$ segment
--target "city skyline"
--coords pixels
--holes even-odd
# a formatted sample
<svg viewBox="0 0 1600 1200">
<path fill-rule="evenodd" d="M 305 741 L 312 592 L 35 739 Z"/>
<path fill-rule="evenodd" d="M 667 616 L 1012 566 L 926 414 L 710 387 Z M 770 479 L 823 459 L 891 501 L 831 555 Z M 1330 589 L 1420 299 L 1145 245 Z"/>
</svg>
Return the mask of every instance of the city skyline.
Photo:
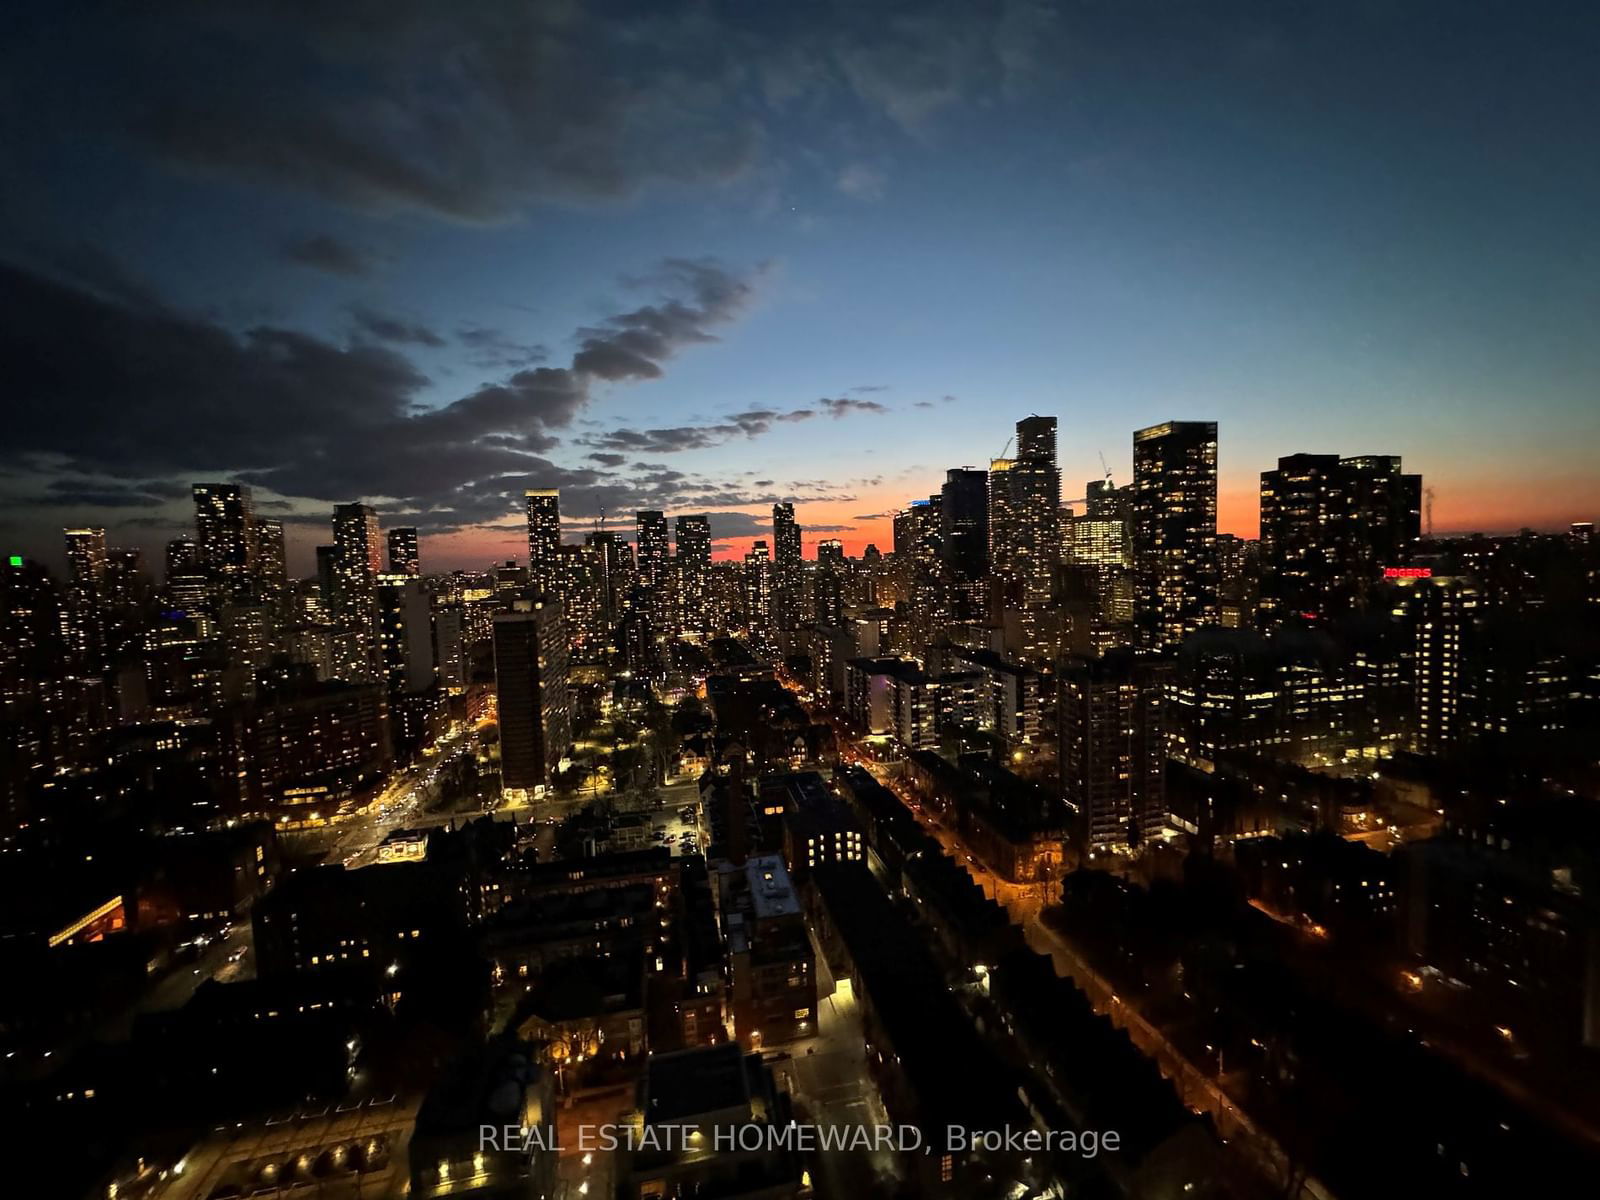
<svg viewBox="0 0 1600 1200">
<path fill-rule="evenodd" d="M 1056 414 L 1066 497 L 1103 471 L 1128 479 L 1131 430 L 1171 419 L 1219 423 L 1219 529 L 1255 536 L 1257 475 L 1293 453 L 1396 454 L 1430 480 L 1436 533 L 1561 528 L 1600 509 L 1588 448 L 1600 430 L 1592 213 L 1600 184 L 1583 117 L 1593 25 L 1553 4 L 1507 16 L 1432 5 L 1323 14 L 1218 4 L 1196 13 L 1075 10 L 1020 4 L 913 7 L 886 22 L 666 6 L 560 18 L 541 6 L 480 6 L 470 21 L 400 5 L 363 24 L 245 5 L 148 24 L 129 14 L 42 13 L 4 52 L 13 110 L 48 118 L 7 126 L 18 179 L 0 252 L 4 347 L 18 404 L 0 496 L 8 545 L 55 564 L 62 526 L 104 525 L 112 542 L 154 550 L 181 530 L 193 480 L 245 482 L 286 529 L 291 569 L 301 575 L 332 504 L 363 501 L 420 536 L 439 566 L 478 567 L 516 552 L 523 491 L 560 488 L 571 540 L 604 508 L 625 529 L 638 509 L 712 514 L 719 558 L 741 558 L 775 502 L 794 502 L 811 539 L 837 535 L 851 554 L 889 539 L 887 515 L 958 468 L 997 456 L 1013 413 Z M 633 21 L 697 65 L 698 90 L 629 50 Z M 550 121 L 563 69 L 598 80 L 576 120 Z M 287 108 L 262 101 L 282 71 L 304 83 Z M 501 67 L 522 56 L 545 70 L 522 84 Z M 382 96 L 456 95 L 446 110 Z"/>
<path fill-rule="evenodd" d="M 817 500 L 808 503 L 774 493 L 749 509 L 721 511 L 671 507 L 664 511 L 670 525 L 679 517 L 709 518 L 712 561 L 740 562 L 757 541 L 773 544 L 772 507 L 787 506 L 801 531 L 802 558 L 815 561 L 820 544 L 837 540 L 848 557 L 859 558 L 870 545 L 887 555 L 893 548 L 895 514 L 925 501 L 910 481 L 895 507 L 854 519 L 853 525 L 828 524 L 828 504 L 861 507 L 859 501 Z M 530 563 L 527 516 L 518 510 L 527 503 L 521 494 L 510 499 L 507 519 L 468 530 L 429 534 L 413 526 L 393 524 L 411 514 L 375 511 L 385 539 L 400 534 L 421 548 L 427 572 L 487 569 L 501 563 Z M 598 529 L 619 541 L 637 544 L 636 517 L 663 511 L 652 509 L 603 512 L 590 519 L 569 517 L 565 505 L 574 501 L 582 507 L 584 491 L 530 488 L 526 494 L 561 495 L 560 544 L 576 547 Z M 304 578 L 316 574 L 316 549 L 328 541 L 328 527 L 340 505 L 332 505 L 326 513 L 302 512 L 287 519 L 259 517 L 281 525 L 290 575 Z M 111 536 L 119 527 L 114 519 L 84 526 L 106 532 L 108 544 L 140 549 L 158 559 L 169 542 L 193 536 L 194 519 L 186 500 L 179 501 L 170 525 L 145 521 L 119 538 Z M 1260 536 L 1260 495 L 1267 476 L 1275 475 L 1281 459 L 1315 457 L 1315 451 L 1281 455 L 1254 476 L 1254 489 L 1232 493 L 1234 502 L 1252 507 L 1256 517 L 1247 527 L 1228 522 L 1229 491 L 1220 483 L 1227 475 L 1219 468 L 1216 532 L 1254 541 Z M 1063 469 L 1062 507 L 1080 519 L 1092 517 L 1093 487 L 1105 480 L 1127 487 L 1135 473 L 1107 467 L 1073 486 Z M 1441 539 L 1478 533 L 1497 536 L 1523 529 L 1554 533 L 1591 519 L 1584 516 L 1546 526 L 1452 528 L 1433 518 L 1434 488 L 1430 477 L 1423 507 L 1424 530 Z M 41 531 L 37 550 L 25 539 L 13 539 L 10 547 L 26 552 L 24 556 L 55 566 L 68 566 L 59 528 Z M 988 475 L 988 468 L 962 463 L 938 471 Z M 1402 456 L 1351 454 L 1335 447 L 1331 457 L 1358 460 Z M 671 553 L 678 553 L 675 531 L 667 537 Z M 718 534 L 730 525 L 748 532 Z M 1218 431 L 1219 461 L 1226 442 Z M 191 488 L 236 486 L 194 483 Z M 1088 497 L 1066 493 L 1088 491 Z"/>
<path fill-rule="evenodd" d="M 1600 1171 L 1600 294 L 1600 9 L 1568 1 L 1274 0 L 332 0 L 53 5 L 21 0 L 0 39 L 0 379 L 0 1112 L 23 1191 L 71 1200 L 203 1200 L 290 1195 L 428 1200 L 1484 1200 L 1561 1194 Z"/>
</svg>

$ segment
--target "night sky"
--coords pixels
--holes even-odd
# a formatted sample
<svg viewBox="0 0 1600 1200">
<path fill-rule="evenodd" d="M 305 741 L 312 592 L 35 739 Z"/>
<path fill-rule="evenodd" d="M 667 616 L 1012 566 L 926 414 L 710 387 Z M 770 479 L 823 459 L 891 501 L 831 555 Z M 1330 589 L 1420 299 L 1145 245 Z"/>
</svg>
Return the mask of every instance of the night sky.
<svg viewBox="0 0 1600 1200">
<path fill-rule="evenodd" d="M 0 543 L 55 564 L 63 524 L 105 524 L 113 542 L 156 549 L 191 523 L 190 481 L 235 478 L 255 485 L 260 513 L 290 522 L 291 568 L 305 572 L 332 503 L 366 498 L 389 524 L 422 525 L 428 571 L 523 554 L 522 489 L 559 486 L 574 539 L 603 508 L 629 531 L 636 507 L 708 513 L 724 553 L 767 531 L 774 500 L 793 499 L 807 535 L 890 548 L 888 512 L 937 488 L 947 466 L 986 465 L 1029 411 L 1058 415 L 1067 499 L 1103 469 L 1127 481 L 1132 429 L 1169 418 L 1219 421 L 1223 529 L 1254 535 L 1259 472 L 1292 452 L 1397 453 L 1434 488 L 1437 532 L 1559 527 L 1600 507 L 1600 19 L 1586 3 L 930 3 L 230 2 L 8 5 L 0 23 L 0 356 L 6 409 Z"/>
</svg>

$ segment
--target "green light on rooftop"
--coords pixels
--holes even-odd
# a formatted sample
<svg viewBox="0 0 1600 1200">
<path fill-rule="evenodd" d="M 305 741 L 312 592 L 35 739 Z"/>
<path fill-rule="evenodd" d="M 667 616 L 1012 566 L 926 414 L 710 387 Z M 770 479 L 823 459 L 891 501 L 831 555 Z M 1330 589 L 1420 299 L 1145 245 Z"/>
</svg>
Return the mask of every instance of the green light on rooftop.
<svg viewBox="0 0 1600 1200">
<path fill-rule="evenodd" d="M 9 558 L 9 565 L 13 567 L 22 567 L 24 561 L 21 555 L 11 555 Z"/>
</svg>

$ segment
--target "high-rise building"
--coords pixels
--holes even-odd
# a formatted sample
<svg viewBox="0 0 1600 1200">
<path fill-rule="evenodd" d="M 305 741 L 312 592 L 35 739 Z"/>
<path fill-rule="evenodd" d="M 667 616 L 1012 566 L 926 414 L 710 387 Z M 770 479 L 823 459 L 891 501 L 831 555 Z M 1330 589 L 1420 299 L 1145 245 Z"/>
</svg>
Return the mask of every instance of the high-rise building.
<svg viewBox="0 0 1600 1200">
<path fill-rule="evenodd" d="M 744 605 L 748 623 L 753 630 L 771 631 L 772 623 L 773 595 L 773 571 L 770 550 L 765 540 L 757 539 L 744 557 Z"/>
<path fill-rule="evenodd" d="M 711 551 L 711 536 L 708 517 L 702 514 L 678 516 L 676 524 L 676 547 L 675 564 L 678 587 L 678 629 L 709 633 Z"/>
<path fill-rule="evenodd" d="M 1227 628 L 1255 628 L 1260 589 L 1261 567 L 1260 542 L 1240 539 L 1235 535 L 1218 533 L 1216 541 L 1216 548 L 1219 595 L 1218 623 Z"/>
<path fill-rule="evenodd" d="M 817 560 L 819 564 L 842 564 L 845 560 L 842 541 L 836 538 L 820 539 L 817 548 Z"/>
<path fill-rule="evenodd" d="M 939 564 L 942 532 L 942 495 L 923 500 L 912 501 L 907 508 L 896 513 L 893 525 L 896 557 L 908 559 L 919 570 L 935 573 Z"/>
<path fill-rule="evenodd" d="M 525 494 L 528 531 L 529 563 L 532 585 L 538 595 L 561 594 L 561 524 L 558 489 L 529 489 Z"/>
<path fill-rule="evenodd" d="M 281 521 L 274 519 L 256 519 L 256 541 L 255 578 L 263 599 L 281 600 L 288 589 L 288 581 L 284 529 Z"/>
<path fill-rule="evenodd" d="M 319 545 L 315 549 L 316 576 L 321 607 L 325 619 L 332 620 L 339 609 L 339 591 L 336 547 L 332 545 Z"/>
<path fill-rule="evenodd" d="M 1087 481 L 1085 488 L 1085 513 L 1088 518 L 1098 520 L 1127 519 L 1131 516 L 1132 500 L 1131 487 L 1116 487 L 1110 478 Z"/>
<path fill-rule="evenodd" d="M 252 498 L 250 488 L 237 484 L 215 483 L 197 483 L 192 486 L 196 527 L 201 565 L 216 583 L 222 598 L 235 598 L 250 590 L 256 553 L 256 534 Z"/>
<path fill-rule="evenodd" d="M 773 618 L 776 628 L 787 630 L 797 628 L 801 622 L 802 558 L 802 531 L 796 522 L 793 504 L 785 502 L 773 505 Z"/>
<path fill-rule="evenodd" d="M 435 679 L 430 601 L 422 580 L 405 573 L 390 573 L 378 577 L 376 593 L 379 646 L 386 682 L 392 692 L 418 692 L 433 686 Z"/>
<path fill-rule="evenodd" d="M 1483 597 L 1470 577 L 1437 575 L 1426 567 L 1402 574 L 1394 582 L 1401 598 L 1400 611 L 1405 613 L 1414 632 L 1414 700 L 1412 734 L 1416 750 L 1426 754 L 1443 754 L 1462 740 L 1467 722 L 1468 653 L 1471 634 Z"/>
<path fill-rule="evenodd" d="M 123 611 L 144 603 L 148 599 L 151 585 L 142 550 L 131 547 L 107 549 L 106 586 L 107 604 L 114 610 Z"/>
<path fill-rule="evenodd" d="M 632 559 L 629 546 L 615 531 L 597 530 L 585 536 L 585 547 L 591 558 L 590 564 L 591 584 L 596 590 L 596 604 L 602 631 L 608 636 L 622 616 L 623 600 L 627 593 Z"/>
<path fill-rule="evenodd" d="M 353 503 L 336 506 L 332 523 L 334 539 L 335 613 L 339 621 L 367 638 L 374 632 L 376 581 L 382 569 L 380 533 L 376 511 L 367 505 Z"/>
<path fill-rule="evenodd" d="M 182 537 L 168 541 L 166 549 L 164 583 L 166 598 L 173 608 L 184 613 L 195 614 L 211 608 L 209 580 L 201 567 L 199 548 L 194 539 Z"/>
<path fill-rule="evenodd" d="M 388 570 L 390 574 L 417 577 L 421 575 L 418 529 L 414 527 L 394 527 L 387 532 Z"/>
<path fill-rule="evenodd" d="M 845 602 L 844 584 L 845 572 L 842 561 L 831 560 L 819 561 L 812 586 L 813 620 L 816 625 L 824 627 L 836 627 L 842 625 Z"/>
<path fill-rule="evenodd" d="M 1132 621 L 1132 591 L 1129 578 L 1131 563 L 1128 523 L 1123 517 L 1088 515 L 1074 520 L 1066 528 L 1070 531 L 1068 561 L 1073 565 L 1090 569 L 1095 585 L 1095 603 L 1099 621 L 1109 624 L 1126 624 Z"/>
<path fill-rule="evenodd" d="M 1016 453 L 1019 460 L 1055 463 L 1057 454 L 1057 417 L 1032 415 L 1018 422 L 1016 426 Z"/>
<path fill-rule="evenodd" d="M 105 590 L 108 553 L 104 528 L 65 528 L 64 535 L 68 568 L 68 584 L 71 589 L 99 594 Z"/>
<path fill-rule="evenodd" d="M 958 582 L 975 581 L 987 576 L 989 568 L 989 519 L 988 472 L 964 467 L 949 469 L 941 493 L 940 516 L 940 551 L 943 562 Z"/>
<path fill-rule="evenodd" d="M 1063 668 L 1059 686 L 1060 767 L 1063 797 L 1074 817 L 1078 850 L 1083 856 L 1135 846 L 1166 827 L 1165 769 L 1166 753 L 1162 693 L 1171 665 L 1161 660 L 1136 659 L 1130 649 L 1115 649 L 1098 659 L 1069 659 Z"/>
<path fill-rule="evenodd" d="M 513 796 L 535 794 L 548 783 L 570 745 L 572 712 L 568 686 L 568 641 L 560 601 L 550 597 L 515 601 L 512 611 L 494 619 L 494 646 L 497 702 L 500 732 L 502 789 Z"/>
<path fill-rule="evenodd" d="M 81 671 L 95 673 L 102 669 L 105 650 L 107 553 L 105 529 L 84 527 L 64 529 L 68 574 L 67 602 L 64 614 L 68 648 L 75 666 Z"/>
<path fill-rule="evenodd" d="M 1364 605 L 1372 587 L 1382 579 L 1383 567 L 1405 565 L 1421 532 L 1422 476 L 1403 474 L 1399 456 L 1340 457 L 1336 455 L 1298 454 L 1280 458 L 1277 469 L 1261 473 L 1261 549 L 1265 592 L 1261 600 L 1266 618 L 1273 623 L 1298 616 L 1322 620 Z"/>
<path fill-rule="evenodd" d="M 22 708 L 35 702 L 37 686 L 59 675 L 62 649 L 62 627 L 59 598 L 47 571 L 39 564 L 15 554 L 0 562 L 0 714 L 7 714 L 14 704 Z M 21 797 L 8 786 L 15 782 L 0 771 L 0 796 L 8 808 Z"/>
<path fill-rule="evenodd" d="M 434 654 L 440 684 L 450 695 L 459 694 L 464 691 L 468 680 L 469 657 L 466 612 L 463 602 L 453 601 L 434 607 L 433 614 Z"/>
<path fill-rule="evenodd" d="M 165 561 L 165 578 L 169 580 L 175 574 L 191 573 L 199 569 L 200 563 L 199 547 L 194 539 L 187 537 L 180 537 L 167 542 Z"/>
<path fill-rule="evenodd" d="M 1218 583 L 1215 550 L 1217 499 L 1217 426 L 1215 422 L 1169 422 L 1136 431 L 1133 440 L 1133 501 L 1132 534 L 1135 576 L 1135 624 L 1140 647 L 1151 652 L 1175 645 L 1194 630 L 1217 621 Z"/>
<path fill-rule="evenodd" d="M 668 521 L 661 511 L 643 510 L 636 513 L 637 564 L 639 586 L 664 607 L 668 585 L 669 559 Z"/>
<path fill-rule="evenodd" d="M 1031 416 L 1016 423 L 1016 458 L 991 463 L 989 529 L 992 571 L 1000 578 L 1007 600 L 1027 608 L 1044 607 L 1052 598 L 1054 570 L 1060 558 L 1060 473 L 1056 457 L 1056 417 Z"/>
</svg>

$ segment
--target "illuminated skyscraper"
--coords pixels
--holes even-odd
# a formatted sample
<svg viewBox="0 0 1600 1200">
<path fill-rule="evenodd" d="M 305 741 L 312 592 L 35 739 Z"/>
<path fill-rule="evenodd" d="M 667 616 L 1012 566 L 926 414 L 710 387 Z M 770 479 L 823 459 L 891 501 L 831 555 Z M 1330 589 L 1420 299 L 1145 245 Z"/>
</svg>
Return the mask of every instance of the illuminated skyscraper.
<svg viewBox="0 0 1600 1200">
<path fill-rule="evenodd" d="M 1215 422 L 1168 422 L 1134 432 L 1133 443 L 1133 485 L 1132 536 L 1135 577 L 1135 623 L 1139 646 L 1150 652 L 1176 645 L 1197 628 L 1217 622 L 1218 584 L 1215 550 L 1217 490 L 1217 426 Z"/>
<path fill-rule="evenodd" d="M 563 615 L 574 660 L 591 660 L 602 655 L 611 642 L 604 612 L 604 573 L 601 555 L 590 545 L 563 543 L 560 574 L 564 588 Z"/>
<path fill-rule="evenodd" d="M 1467 661 L 1471 631 L 1483 600 L 1473 580 L 1467 577 L 1435 575 L 1425 567 L 1395 580 L 1402 607 L 1414 632 L 1414 702 L 1412 736 L 1415 749 L 1426 754 L 1442 754 L 1462 740 L 1466 723 Z"/>
<path fill-rule="evenodd" d="M 817 547 L 817 560 L 819 564 L 833 563 L 838 564 L 843 563 L 845 558 L 842 542 L 834 537 L 820 540 Z"/>
<path fill-rule="evenodd" d="M 143 553 L 139 548 L 108 548 L 106 575 L 106 596 L 109 607 L 114 610 L 124 611 L 141 604 L 149 598 L 150 580 L 144 562 Z"/>
<path fill-rule="evenodd" d="M 802 532 L 796 521 L 793 504 L 785 502 L 773 505 L 773 584 L 772 611 L 775 628 L 787 630 L 795 628 L 801 623 L 802 555 Z"/>
<path fill-rule="evenodd" d="M 96 593 L 103 592 L 106 580 L 107 560 L 106 534 L 104 528 L 67 528 L 64 532 L 68 570 L 68 582 L 71 589 Z"/>
<path fill-rule="evenodd" d="M 165 577 L 169 578 L 174 575 L 190 573 L 198 570 L 200 565 L 199 548 L 194 539 L 186 537 L 178 537 L 167 542 L 165 561 Z"/>
<path fill-rule="evenodd" d="M 637 565 L 639 586 L 652 592 L 665 593 L 668 580 L 669 558 L 668 529 L 666 516 L 661 511 L 643 510 L 636 513 L 637 548 Z"/>
<path fill-rule="evenodd" d="M 592 585 L 597 589 L 598 610 L 603 630 L 608 637 L 622 615 L 622 602 L 630 583 L 629 577 L 632 558 L 628 544 L 614 531 L 598 530 L 585 536 L 585 546 L 591 556 Z"/>
<path fill-rule="evenodd" d="M 1344 458 L 1334 455 L 1299 454 L 1279 459 L 1277 470 L 1261 472 L 1261 547 L 1264 585 L 1263 608 L 1268 621 L 1280 621 L 1299 615 L 1323 619 L 1362 605 L 1386 566 L 1405 565 L 1420 534 L 1422 476 L 1403 474 L 1399 456 L 1368 456 Z"/>
<path fill-rule="evenodd" d="M 710 630 L 710 598 L 711 536 L 708 516 L 700 515 L 679 515 L 676 524 L 676 551 L 675 564 L 678 588 L 678 628 L 704 633 Z"/>
<path fill-rule="evenodd" d="M 525 492 L 528 531 L 529 563 L 532 585 L 538 595 L 561 593 L 561 525 L 558 489 L 533 489 Z"/>
<path fill-rule="evenodd" d="M 334 543 L 333 562 L 336 592 L 336 613 L 341 621 L 359 630 L 368 631 L 373 627 L 376 580 L 382 569 L 380 533 L 376 511 L 367 505 L 353 503 L 335 506 L 332 524 Z"/>
<path fill-rule="evenodd" d="M 20 555 L 10 555 L 0 561 L 0 712 L 9 712 L 14 704 L 21 707 L 33 702 L 37 687 L 60 674 L 63 630 L 58 596 L 47 571 L 39 564 Z M 0 771 L 0 815 L 11 816 L 22 799 L 19 779 Z M 43 763 L 41 758 L 15 762 L 30 769 Z M 14 725 L 9 730 L 15 737 L 19 728 Z"/>
<path fill-rule="evenodd" d="M 255 523 L 256 531 L 255 577 L 263 598 L 281 600 L 288 587 L 285 540 L 282 521 L 257 519 Z"/>
<path fill-rule="evenodd" d="M 1135 659 L 1131 651 L 1118 649 L 1099 659 L 1070 659 L 1061 673 L 1059 689 L 1060 765 L 1063 799 L 1074 815 L 1078 847 L 1085 855 L 1133 846 L 1165 828 L 1167 817 L 1164 778 L 1166 755 L 1162 692 L 1170 673 L 1169 663 Z"/>
<path fill-rule="evenodd" d="M 64 614 L 68 648 L 75 666 L 81 671 L 92 673 L 102 669 L 105 646 L 107 551 L 104 528 L 69 528 L 64 531 L 68 572 L 67 602 Z"/>
<path fill-rule="evenodd" d="M 942 496 L 933 496 L 926 500 L 912 501 L 907 508 L 895 514 L 893 526 L 895 555 L 908 561 L 921 571 L 932 573 L 936 572 L 940 561 Z"/>
<path fill-rule="evenodd" d="M 1104 622 L 1122 624 L 1132 621 L 1132 593 L 1127 581 L 1131 563 L 1127 521 L 1119 517 L 1084 516 L 1075 520 L 1069 526 L 1069 562 L 1092 569 L 1095 582 L 1099 617 Z"/>
<path fill-rule="evenodd" d="M 1043 607 L 1051 600 L 1054 569 L 1060 559 L 1060 474 L 1056 459 L 1056 417 L 1031 416 L 1016 423 L 1016 458 L 991 463 L 989 533 L 991 570 L 1000 578 L 1008 601 L 1029 608 Z"/>
<path fill-rule="evenodd" d="M 418 530 L 414 527 L 394 527 L 387 532 L 388 570 L 390 574 L 417 577 L 421 575 Z"/>
<path fill-rule="evenodd" d="M 196 527 L 201 565 L 215 582 L 221 598 L 235 598 L 250 591 L 256 550 L 256 533 L 250 488 L 241 485 L 221 483 L 197 483 L 192 486 Z"/>
<path fill-rule="evenodd" d="M 513 611 L 494 618 L 494 647 L 498 717 L 500 730 L 502 789 L 513 796 L 526 795 L 547 784 L 571 742 L 571 704 L 568 687 L 569 651 L 560 601 L 551 598 L 515 601 Z"/>
<path fill-rule="evenodd" d="M 1045 615 L 1054 598 L 1056 569 L 1061 559 L 1060 473 L 1056 461 L 1056 417 L 1031 416 L 1018 422 L 1016 429 L 1016 457 L 991 460 L 989 478 L 989 569 L 994 578 L 994 598 L 1007 629 L 1007 651 L 1026 660 L 1053 658 L 1057 639 L 1053 624 Z"/>
<path fill-rule="evenodd" d="M 193 614 L 210 608 L 210 592 L 209 581 L 200 564 L 199 547 L 193 538 L 181 537 L 169 541 L 166 548 L 164 586 L 168 602 L 178 611 Z"/>
<path fill-rule="evenodd" d="M 773 573 L 771 555 L 766 540 L 757 539 L 744 557 L 744 604 L 748 623 L 753 630 L 770 632 L 772 619 L 773 591 Z"/>
</svg>

